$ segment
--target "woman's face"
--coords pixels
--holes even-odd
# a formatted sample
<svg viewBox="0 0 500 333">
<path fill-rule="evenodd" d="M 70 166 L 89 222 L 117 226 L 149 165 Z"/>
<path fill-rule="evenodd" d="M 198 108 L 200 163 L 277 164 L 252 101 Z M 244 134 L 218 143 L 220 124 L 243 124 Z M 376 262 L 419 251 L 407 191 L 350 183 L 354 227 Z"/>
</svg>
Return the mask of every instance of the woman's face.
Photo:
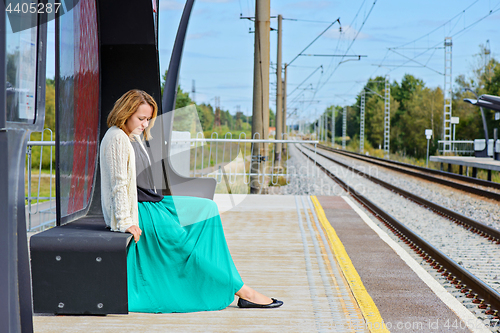
<svg viewBox="0 0 500 333">
<path fill-rule="evenodd" d="M 148 104 L 141 104 L 138 108 L 136 112 L 125 122 L 125 126 L 128 133 L 128 135 L 134 134 L 137 135 L 141 135 L 144 130 L 149 126 L 149 122 L 152 117 L 153 112 L 153 108 Z"/>
</svg>

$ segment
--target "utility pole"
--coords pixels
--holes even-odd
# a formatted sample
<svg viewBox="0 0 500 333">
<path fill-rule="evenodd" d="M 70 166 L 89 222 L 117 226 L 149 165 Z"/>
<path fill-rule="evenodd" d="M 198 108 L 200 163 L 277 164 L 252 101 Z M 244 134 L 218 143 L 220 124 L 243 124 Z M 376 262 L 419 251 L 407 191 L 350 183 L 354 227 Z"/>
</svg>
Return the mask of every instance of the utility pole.
<svg viewBox="0 0 500 333">
<path fill-rule="evenodd" d="M 192 83 L 192 100 L 195 104 L 196 102 L 196 92 L 195 85 L 195 81 L 193 78 Z"/>
<path fill-rule="evenodd" d="M 445 50 L 444 87 L 443 93 L 444 97 L 444 103 L 443 126 L 443 141 L 444 139 L 443 151 L 444 153 L 451 152 L 451 128 L 452 106 L 452 37 L 445 37 L 444 44 Z"/>
<path fill-rule="evenodd" d="M 328 131 L 328 117 L 326 111 L 325 114 L 325 124 L 324 128 L 325 132 L 325 138 L 324 140 L 326 144 L 328 140 L 327 129 Z"/>
<path fill-rule="evenodd" d="M 252 138 L 261 139 L 268 139 L 269 117 L 269 89 L 270 41 L 270 0 L 256 0 L 255 21 L 254 68 L 252 128 Z M 262 189 L 259 180 L 259 176 L 264 169 L 262 164 L 265 164 L 268 149 L 266 143 L 255 143 L 253 146 L 251 168 L 251 173 L 254 174 L 250 179 L 250 190 L 252 194 L 261 193 Z"/>
<path fill-rule="evenodd" d="M 385 107 L 384 128 L 384 149 L 385 155 L 388 159 L 389 155 L 390 135 L 390 82 L 388 74 L 385 79 Z"/>
<path fill-rule="evenodd" d="M 282 127 L 284 132 L 286 132 L 287 109 L 287 65 L 285 62 L 284 69 L 283 89 L 283 93 L 282 118 L 283 118 L 282 123 Z M 287 147 L 285 143 L 282 147 L 282 151 L 285 156 Z M 285 138 L 288 139 L 288 136 Z"/>
<path fill-rule="evenodd" d="M 321 119 L 320 124 L 320 135 L 321 141 L 324 141 L 324 114 L 321 114 L 320 119 Z"/>
<path fill-rule="evenodd" d="M 487 75 L 488 74 L 490 73 L 489 65 L 491 57 L 490 40 L 489 42 L 489 38 L 486 42 L 484 50 L 484 63 L 485 61 L 484 70 Z"/>
<path fill-rule="evenodd" d="M 335 141 L 335 111 L 336 111 L 335 107 L 333 107 L 332 112 L 332 121 L 331 125 L 332 143 L 332 148 L 334 147 Z"/>
<path fill-rule="evenodd" d="M 343 111 L 343 130 L 342 145 L 342 149 L 345 150 L 346 148 L 346 140 L 347 118 L 347 106 L 344 106 Z"/>
<path fill-rule="evenodd" d="M 318 122 L 318 133 L 319 141 L 322 141 L 322 115 L 320 115 Z"/>
<path fill-rule="evenodd" d="M 275 139 L 280 140 L 282 139 L 283 125 L 283 112 L 282 108 L 283 102 L 282 74 L 282 15 L 278 15 L 278 19 L 277 56 L 277 63 L 276 76 L 277 80 L 276 107 L 276 132 Z M 278 162 L 278 167 L 281 159 L 282 144 L 278 142 L 275 146 L 275 161 Z"/>
<path fill-rule="evenodd" d="M 363 87 L 363 89 L 361 93 L 360 120 L 360 153 L 363 154 L 364 152 L 364 140 L 365 120 L 365 89 Z"/>
<path fill-rule="evenodd" d="M 216 95 L 214 104 L 215 108 L 214 124 L 214 128 L 217 128 L 221 126 L 220 107 L 220 97 Z"/>
</svg>

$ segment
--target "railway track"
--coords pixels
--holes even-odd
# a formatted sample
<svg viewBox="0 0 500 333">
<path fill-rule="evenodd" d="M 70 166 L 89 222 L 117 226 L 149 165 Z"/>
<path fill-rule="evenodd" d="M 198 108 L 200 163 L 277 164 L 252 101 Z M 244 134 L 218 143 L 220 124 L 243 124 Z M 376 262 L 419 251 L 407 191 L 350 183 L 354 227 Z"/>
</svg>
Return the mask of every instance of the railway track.
<svg viewBox="0 0 500 333">
<path fill-rule="evenodd" d="M 393 233 L 403 241 L 467 297 L 488 315 L 495 319 L 499 319 L 500 301 L 500 283 L 497 276 L 491 276 L 492 270 L 499 267 L 498 258 L 500 251 L 500 232 L 488 226 L 405 191 L 332 158 L 317 151 L 316 162 L 318 167 L 354 197 L 360 203 L 375 214 Z M 377 202 L 380 198 L 369 198 L 358 191 L 345 179 L 339 178 L 327 165 L 328 161 L 348 169 L 356 175 L 382 186 L 399 198 L 385 200 L 395 202 L 401 200 L 400 195 L 418 205 L 413 206 L 411 215 L 422 216 L 421 220 L 433 220 L 425 227 L 420 227 L 413 222 L 409 223 L 403 214 L 399 219 L 388 212 L 391 208 L 383 207 L 383 203 Z M 469 254 L 481 257 L 478 264 L 462 263 Z M 314 161 L 313 153 L 303 148 L 298 148 L 305 156 Z M 434 212 L 433 217 L 429 217 L 429 209 Z M 429 224 L 439 231 L 430 230 Z M 440 244 L 446 242 L 455 244 L 448 245 Z M 450 219 L 457 224 L 449 223 Z M 381 193 L 376 189 L 373 193 Z"/>
<path fill-rule="evenodd" d="M 325 150 L 376 165 L 388 168 L 392 170 L 437 183 L 467 192 L 471 193 L 495 200 L 500 201 L 500 183 L 493 182 L 469 177 L 448 172 L 430 169 L 412 165 L 400 162 L 387 160 L 371 156 L 368 156 L 357 153 L 336 149 L 320 144 L 317 147 Z"/>
</svg>

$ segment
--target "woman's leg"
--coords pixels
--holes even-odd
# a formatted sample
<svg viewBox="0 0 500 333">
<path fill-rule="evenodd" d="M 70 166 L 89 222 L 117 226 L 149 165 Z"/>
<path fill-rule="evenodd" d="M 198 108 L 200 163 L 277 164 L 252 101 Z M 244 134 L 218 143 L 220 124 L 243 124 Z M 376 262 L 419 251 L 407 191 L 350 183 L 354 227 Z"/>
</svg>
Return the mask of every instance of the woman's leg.
<svg viewBox="0 0 500 333">
<path fill-rule="evenodd" d="M 243 299 L 244 299 L 253 303 L 265 305 L 265 304 L 269 304 L 273 302 L 270 298 L 256 291 L 244 284 L 242 288 L 237 292 L 236 291 L 236 295 Z"/>
</svg>

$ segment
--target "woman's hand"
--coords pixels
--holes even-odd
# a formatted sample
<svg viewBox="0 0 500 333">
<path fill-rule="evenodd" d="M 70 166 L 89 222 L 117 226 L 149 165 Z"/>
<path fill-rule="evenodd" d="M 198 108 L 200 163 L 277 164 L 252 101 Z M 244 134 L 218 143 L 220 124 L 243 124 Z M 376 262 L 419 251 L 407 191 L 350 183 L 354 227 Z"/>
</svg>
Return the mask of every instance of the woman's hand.
<svg viewBox="0 0 500 333">
<path fill-rule="evenodd" d="M 142 235 L 142 231 L 137 225 L 133 225 L 127 229 L 126 228 L 126 232 L 131 233 L 134 237 L 134 239 L 136 243 L 139 241 L 140 237 L 141 233 Z"/>
</svg>

